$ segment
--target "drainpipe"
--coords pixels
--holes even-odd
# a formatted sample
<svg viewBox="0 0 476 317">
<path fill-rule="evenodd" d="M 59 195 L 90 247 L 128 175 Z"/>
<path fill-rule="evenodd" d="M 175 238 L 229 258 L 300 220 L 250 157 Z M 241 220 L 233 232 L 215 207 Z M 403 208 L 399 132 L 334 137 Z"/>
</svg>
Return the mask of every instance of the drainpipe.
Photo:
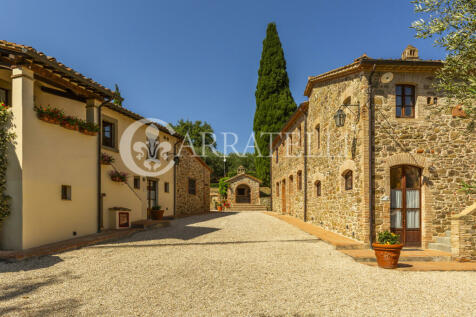
<svg viewBox="0 0 476 317">
<path fill-rule="evenodd" d="M 374 122 L 373 113 L 373 100 L 372 96 L 373 94 L 372 79 L 375 72 L 376 64 L 374 64 L 371 72 L 369 76 L 368 89 L 368 97 L 369 113 L 368 117 L 369 121 L 368 125 L 369 133 L 369 169 L 369 242 L 370 248 L 372 248 L 373 238 L 373 222 L 374 218 L 373 216 L 374 212 L 373 203 L 374 198 L 373 187 L 373 133 L 373 120 Z"/>
<path fill-rule="evenodd" d="M 102 115 L 101 111 L 103 106 L 108 103 L 113 99 L 109 98 L 99 105 L 97 109 L 97 116 L 98 120 L 99 130 L 97 138 L 97 205 L 98 209 L 97 220 L 97 233 L 101 232 L 101 228 L 103 220 L 103 199 L 101 183 L 102 183 L 101 166 L 101 148 L 102 126 Z"/>
<path fill-rule="evenodd" d="M 176 148 L 177 144 L 178 144 L 183 140 L 178 140 L 174 145 L 174 170 L 173 172 L 174 184 L 173 200 L 174 204 L 173 211 L 174 219 L 176 216 L 176 193 L 177 183 L 176 176 L 177 168 L 179 163 L 179 159 L 177 155 Z"/>
<path fill-rule="evenodd" d="M 303 179 L 304 183 L 304 210 L 303 221 L 306 222 L 307 220 L 307 186 L 308 188 L 307 179 L 307 143 L 307 112 L 304 112 L 304 161 L 304 165 L 303 169 L 304 177 Z"/>
</svg>

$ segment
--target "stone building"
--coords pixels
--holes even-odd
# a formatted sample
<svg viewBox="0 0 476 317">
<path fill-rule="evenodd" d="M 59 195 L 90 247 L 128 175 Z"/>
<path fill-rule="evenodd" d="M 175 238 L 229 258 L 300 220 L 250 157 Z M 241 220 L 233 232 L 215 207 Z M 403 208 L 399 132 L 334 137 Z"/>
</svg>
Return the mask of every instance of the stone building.
<svg viewBox="0 0 476 317">
<path fill-rule="evenodd" d="M 351 238 L 367 243 L 374 241 L 376 232 L 388 229 L 398 233 L 406 246 L 451 250 L 450 241 L 459 241 L 467 245 L 474 244 L 475 235 L 473 211 L 468 215 L 457 218 L 463 228 L 474 228 L 463 237 L 451 227 L 455 217 L 476 200 L 476 193 L 466 193 L 460 190 L 463 182 L 469 183 L 476 178 L 476 132 L 470 130 L 471 120 L 458 105 L 453 104 L 433 88 L 434 74 L 442 65 L 441 61 L 421 60 L 415 47 L 407 46 L 400 59 L 373 59 L 363 55 L 350 64 L 309 79 L 304 92 L 309 100 L 302 104 L 273 142 L 272 170 L 273 210 L 290 214 Z M 456 242 L 453 246 L 454 255 L 458 257 L 476 256 L 474 251 L 457 251 Z"/>
<path fill-rule="evenodd" d="M 230 178 L 226 181 L 229 185 L 227 194 L 227 198 L 230 203 L 230 210 L 264 210 L 267 208 L 265 206 L 261 206 L 260 201 L 260 188 L 261 180 L 251 175 L 247 174 L 245 168 L 242 166 L 240 166 L 237 171 L 237 175 Z"/>
</svg>

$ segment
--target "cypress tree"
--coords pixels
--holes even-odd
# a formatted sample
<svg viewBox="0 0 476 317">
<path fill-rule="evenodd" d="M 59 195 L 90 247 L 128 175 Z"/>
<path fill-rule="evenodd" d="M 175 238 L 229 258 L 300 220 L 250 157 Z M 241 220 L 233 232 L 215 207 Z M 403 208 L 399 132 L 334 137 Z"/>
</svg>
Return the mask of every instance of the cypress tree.
<svg viewBox="0 0 476 317">
<path fill-rule="evenodd" d="M 124 99 L 125 98 L 122 98 L 119 88 L 120 87 L 116 84 L 115 84 L 114 101 L 113 101 L 115 105 L 120 106 L 122 107 L 122 103 Z"/>
<path fill-rule="evenodd" d="M 256 109 L 254 118 L 255 146 L 255 165 L 257 174 L 264 184 L 269 185 L 270 179 L 270 159 L 268 156 L 270 153 L 270 136 L 262 133 L 279 132 L 292 114 L 296 111 L 297 107 L 289 88 L 289 80 L 286 68 L 286 63 L 283 51 L 275 23 L 269 23 L 266 32 L 266 37 L 263 42 L 263 47 L 258 74 L 258 81 L 255 94 L 256 102 Z M 260 152 L 262 157 L 257 156 Z"/>
</svg>

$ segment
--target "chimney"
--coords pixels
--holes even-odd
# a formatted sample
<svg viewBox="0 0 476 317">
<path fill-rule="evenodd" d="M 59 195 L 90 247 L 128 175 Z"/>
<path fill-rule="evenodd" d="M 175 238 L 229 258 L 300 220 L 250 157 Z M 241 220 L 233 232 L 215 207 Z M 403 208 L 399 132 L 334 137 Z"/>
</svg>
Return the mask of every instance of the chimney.
<svg viewBox="0 0 476 317">
<path fill-rule="evenodd" d="M 403 52 L 401 56 L 401 59 L 404 60 L 419 60 L 418 51 L 419 50 L 415 47 L 411 45 L 408 45 Z"/>
</svg>

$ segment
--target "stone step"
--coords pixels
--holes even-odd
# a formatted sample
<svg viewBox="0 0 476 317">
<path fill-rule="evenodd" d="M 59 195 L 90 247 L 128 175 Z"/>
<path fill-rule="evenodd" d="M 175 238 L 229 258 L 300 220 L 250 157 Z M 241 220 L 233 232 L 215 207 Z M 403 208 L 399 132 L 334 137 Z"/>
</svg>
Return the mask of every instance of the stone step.
<svg viewBox="0 0 476 317">
<path fill-rule="evenodd" d="M 451 246 L 451 238 L 446 236 L 444 237 L 437 237 L 436 239 L 436 243 L 443 244 L 447 244 L 445 245 Z"/>
<path fill-rule="evenodd" d="M 442 243 L 429 243 L 428 245 L 428 249 L 438 250 L 446 252 L 451 252 L 451 245 L 446 244 Z"/>
</svg>

